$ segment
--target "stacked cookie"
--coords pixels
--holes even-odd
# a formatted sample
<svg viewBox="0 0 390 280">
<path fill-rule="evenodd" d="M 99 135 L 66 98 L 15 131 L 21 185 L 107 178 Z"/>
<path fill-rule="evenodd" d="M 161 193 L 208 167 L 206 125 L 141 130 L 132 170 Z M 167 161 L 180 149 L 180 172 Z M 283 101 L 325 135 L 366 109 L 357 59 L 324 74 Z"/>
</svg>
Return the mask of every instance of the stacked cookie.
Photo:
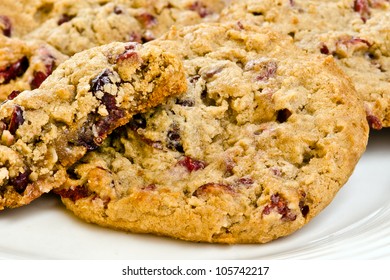
<svg viewBox="0 0 390 280">
<path fill-rule="evenodd" d="M 28 10 L 8 0 L 0 7 L 2 36 L 0 56 L 0 92 L 5 100 L 0 108 L 0 208 L 22 206 L 50 191 L 59 195 L 68 209 L 85 221 L 121 230 L 162 235 L 193 241 L 228 243 L 263 243 L 291 234 L 306 224 L 329 204 L 351 175 L 367 144 L 369 123 L 375 130 L 388 125 L 389 46 L 390 40 L 387 18 L 390 14 L 389 1 L 222 1 L 173 1 L 163 0 L 71 1 L 29 0 Z M 328 14 L 336 18 L 338 22 L 329 20 Z"/>
</svg>

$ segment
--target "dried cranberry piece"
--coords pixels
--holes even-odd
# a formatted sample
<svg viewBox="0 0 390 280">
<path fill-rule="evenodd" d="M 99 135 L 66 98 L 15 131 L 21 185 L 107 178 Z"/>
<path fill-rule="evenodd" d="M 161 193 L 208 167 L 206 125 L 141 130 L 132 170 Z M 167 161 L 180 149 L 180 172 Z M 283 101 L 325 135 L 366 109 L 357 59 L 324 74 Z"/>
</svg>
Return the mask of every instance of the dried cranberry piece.
<svg viewBox="0 0 390 280">
<path fill-rule="evenodd" d="M 29 182 L 29 178 L 28 178 L 31 173 L 31 171 L 28 167 L 26 171 L 25 169 L 25 172 L 20 173 L 15 177 L 9 179 L 9 183 L 12 187 L 13 185 L 14 190 L 20 194 L 22 194 L 25 190 Z"/>
<path fill-rule="evenodd" d="M 239 179 L 236 181 L 240 184 L 245 185 L 252 185 L 254 182 L 252 178 L 247 177 L 243 177 Z"/>
<path fill-rule="evenodd" d="M 118 15 L 122 14 L 123 12 L 122 8 L 117 6 L 115 6 L 113 12 Z"/>
<path fill-rule="evenodd" d="M 60 18 L 57 22 L 58 25 L 61 25 L 72 20 L 75 16 L 74 15 L 62 14 Z"/>
<path fill-rule="evenodd" d="M 223 184 L 219 183 L 208 183 L 199 187 L 193 194 L 193 196 L 200 197 L 198 196 L 207 195 L 218 195 L 222 192 L 223 193 L 235 194 L 236 192 L 234 188 L 230 185 Z"/>
<path fill-rule="evenodd" d="M 200 75 L 193 75 L 195 76 L 190 76 L 189 78 L 189 82 L 193 84 L 194 83 L 195 83 L 200 79 Z"/>
<path fill-rule="evenodd" d="M 202 3 L 199 1 L 194 1 L 188 8 L 189 10 L 197 12 L 200 17 L 203 18 L 211 14 L 212 14 L 212 12 L 208 10 L 207 6 Z"/>
<path fill-rule="evenodd" d="M 0 26 L 2 26 L 2 29 L 3 35 L 7 37 L 11 37 L 12 29 L 12 24 L 10 19 L 9 18 L 9 17 L 2 15 L 0 15 Z"/>
<path fill-rule="evenodd" d="M 282 109 L 277 112 L 277 120 L 279 123 L 283 123 L 287 121 L 288 119 L 292 114 L 292 113 L 289 109 L 285 108 L 286 109 Z"/>
<path fill-rule="evenodd" d="M 77 186 L 73 189 L 64 189 L 56 190 L 55 192 L 63 198 L 67 198 L 73 201 L 74 202 L 80 199 L 88 197 L 92 194 L 86 186 Z"/>
<path fill-rule="evenodd" d="M 142 61 L 141 58 L 137 52 L 131 49 L 129 49 L 127 50 L 121 54 L 116 57 L 116 62 L 120 62 L 126 60 L 128 60 L 136 62 L 140 62 Z"/>
<path fill-rule="evenodd" d="M 141 189 L 145 191 L 155 191 L 157 188 L 158 187 L 154 184 L 150 184 L 142 188 Z"/>
<path fill-rule="evenodd" d="M 371 128 L 377 130 L 381 130 L 383 127 L 381 120 L 377 117 L 373 115 L 367 115 L 367 118 L 366 116 L 369 125 Z"/>
<path fill-rule="evenodd" d="M 180 105 L 184 107 L 193 107 L 195 105 L 195 101 L 193 100 L 188 99 L 180 100 L 182 99 L 177 99 L 176 102 L 176 104 Z"/>
<path fill-rule="evenodd" d="M 276 62 L 271 62 L 267 64 L 265 68 L 260 75 L 259 74 L 256 78 L 257 81 L 266 81 L 270 78 L 274 76 L 277 70 L 277 66 Z"/>
<path fill-rule="evenodd" d="M 110 69 L 106 69 L 91 81 L 91 89 L 92 93 L 95 93 L 99 91 L 104 91 L 104 86 L 107 84 L 113 84 L 113 83 L 110 78 L 111 75 L 113 75 L 112 71 L 108 70 Z"/>
<path fill-rule="evenodd" d="M 293 213 L 289 208 L 285 199 L 283 199 L 278 193 L 276 194 L 272 194 L 270 198 L 271 203 L 265 206 L 262 212 L 263 215 L 268 215 L 273 211 L 277 211 L 278 214 L 282 215 L 281 219 L 287 221 L 294 221 L 296 218 L 296 214 Z"/>
<path fill-rule="evenodd" d="M 21 76 L 25 73 L 29 66 L 29 62 L 27 57 L 25 55 L 24 57 L 12 64 L 3 69 L 0 69 L 0 84 L 5 84 L 16 78 Z"/>
<path fill-rule="evenodd" d="M 32 89 L 34 89 L 39 88 L 39 87 L 43 82 L 53 71 L 55 67 L 55 59 L 53 56 L 49 55 L 45 56 L 47 57 L 44 57 L 45 72 L 38 71 L 34 71 L 32 80 L 30 83 Z"/>
<path fill-rule="evenodd" d="M 180 131 L 178 125 L 173 123 L 167 133 L 167 137 L 168 141 L 167 146 L 169 149 L 173 149 L 179 152 L 183 153 L 184 151 L 181 141 Z"/>
<path fill-rule="evenodd" d="M 122 119 L 125 115 L 125 111 L 117 107 L 115 96 L 111 95 L 110 93 L 104 92 L 104 86 L 108 84 L 113 84 L 109 76 L 113 75 L 111 70 L 106 69 L 91 81 L 91 91 L 95 96 L 106 108 L 108 112 L 108 116 L 102 116 L 96 112 L 93 112 L 89 114 L 87 119 L 78 134 L 79 136 L 77 143 L 85 147 L 89 150 L 94 150 L 102 143 L 105 135 L 110 131 L 117 127 L 118 120 Z M 103 92 L 102 97 L 97 97 L 96 94 L 99 91 Z"/>
<path fill-rule="evenodd" d="M 324 44 L 321 44 L 320 48 L 320 52 L 323 54 L 327 55 L 330 54 L 329 48 Z"/>
<path fill-rule="evenodd" d="M 355 0 L 354 3 L 354 11 L 358 12 L 360 15 L 363 22 L 365 23 L 369 17 L 371 13 L 370 14 L 370 9 L 368 0 Z"/>
<path fill-rule="evenodd" d="M 19 105 L 15 105 L 13 110 L 9 124 L 8 129 L 13 136 L 19 127 L 21 125 L 24 123 L 23 111 L 21 107 Z"/>
<path fill-rule="evenodd" d="M 299 207 L 303 217 L 304 217 L 305 219 L 308 214 L 310 210 L 309 206 L 307 205 L 306 204 L 306 193 L 303 191 L 300 192 L 302 197 L 300 201 L 299 202 Z"/>
<path fill-rule="evenodd" d="M 222 72 L 223 68 L 224 67 L 217 67 L 215 68 L 210 70 L 205 72 L 205 73 L 202 74 L 202 78 L 205 78 L 203 79 L 208 80 L 215 76 L 217 74 L 221 72 Z"/>
<path fill-rule="evenodd" d="M 183 157 L 178 163 L 179 165 L 183 166 L 190 172 L 196 171 L 202 169 L 203 169 L 207 166 L 206 162 L 200 160 L 194 159 L 188 156 Z"/>
<path fill-rule="evenodd" d="M 21 93 L 21 91 L 15 90 L 13 91 L 9 94 L 7 98 L 8 100 L 12 100 L 16 97 Z"/>
<path fill-rule="evenodd" d="M 131 129 L 135 131 L 140 128 L 143 129 L 145 129 L 147 124 L 146 120 L 141 114 L 137 114 L 133 116 L 131 120 L 128 124 Z"/>
<path fill-rule="evenodd" d="M 149 13 L 145 12 L 135 16 L 138 21 L 141 22 L 142 25 L 147 28 L 150 28 L 156 25 L 157 25 L 158 22 L 156 17 Z"/>
</svg>

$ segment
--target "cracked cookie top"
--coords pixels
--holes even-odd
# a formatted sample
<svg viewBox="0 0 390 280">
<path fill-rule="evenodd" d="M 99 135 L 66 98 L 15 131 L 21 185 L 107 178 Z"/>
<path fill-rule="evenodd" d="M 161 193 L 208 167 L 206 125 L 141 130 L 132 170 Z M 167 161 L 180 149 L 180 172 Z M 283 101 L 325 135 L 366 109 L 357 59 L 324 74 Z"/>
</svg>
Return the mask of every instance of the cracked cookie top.
<svg viewBox="0 0 390 280">
<path fill-rule="evenodd" d="M 185 94 L 169 98 L 157 107 L 135 115 L 127 125 L 115 131 L 98 150 L 89 153 L 76 164 L 67 170 L 68 179 L 61 189 L 56 190 L 67 207 L 82 219 L 108 227 L 136 232 L 151 233 L 194 241 L 233 243 L 262 243 L 290 234 L 300 228 L 326 207 L 350 176 L 367 143 L 368 128 L 363 104 L 357 97 L 352 83 L 337 66 L 332 57 L 308 54 L 296 47 L 288 36 L 283 36 L 271 30 L 241 23 L 203 24 L 172 31 L 150 44 L 172 52 L 182 58 L 189 88 Z"/>
</svg>

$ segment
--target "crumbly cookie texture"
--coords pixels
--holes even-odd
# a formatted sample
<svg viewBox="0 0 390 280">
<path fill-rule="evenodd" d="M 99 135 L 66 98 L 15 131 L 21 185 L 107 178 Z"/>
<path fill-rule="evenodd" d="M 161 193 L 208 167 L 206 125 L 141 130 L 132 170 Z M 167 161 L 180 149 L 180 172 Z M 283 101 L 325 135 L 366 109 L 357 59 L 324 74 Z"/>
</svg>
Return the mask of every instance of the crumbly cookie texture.
<svg viewBox="0 0 390 280">
<path fill-rule="evenodd" d="M 0 209 L 7 207 L 11 208 L 27 204 L 44 193 L 61 184 L 65 179 L 65 170 L 83 156 L 87 151 L 96 149 L 113 129 L 128 122 L 132 115 L 146 110 L 161 103 L 168 96 L 183 93 L 187 89 L 182 62 L 174 55 L 156 46 L 144 46 L 134 43 L 113 43 L 85 51 L 74 56 L 60 65 L 42 84 L 38 90 L 25 91 L 0 105 Z"/>
<path fill-rule="evenodd" d="M 267 29 L 239 23 L 235 24 L 203 24 L 172 31 L 163 37 L 149 43 L 175 53 L 183 58 L 188 86 L 187 93 L 177 97 L 170 97 L 166 102 L 144 113 L 135 115 L 130 123 L 114 132 L 99 149 L 90 153 L 66 171 L 68 178 L 62 188 L 56 190 L 65 204 L 75 215 L 88 222 L 126 231 L 157 234 L 193 241 L 229 243 L 263 243 L 290 234 L 299 229 L 326 207 L 350 176 L 367 143 L 368 129 L 364 107 L 351 82 L 337 66 L 332 57 L 308 54 L 296 47 L 288 36 L 284 37 Z"/>
<path fill-rule="evenodd" d="M 126 41 L 146 42 L 154 39 L 167 32 L 172 25 L 181 26 L 186 25 L 190 25 L 204 21 L 209 21 L 216 20 L 219 13 L 229 0 L 214 0 L 210 1 L 190 0 L 173 1 L 163 0 L 135 0 L 131 1 L 123 0 L 114 0 L 103 3 L 97 6 L 96 3 L 92 3 L 88 6 L 77 9 L 64 9 L 62 5 L 58 12 L 52 12 L 50 17 L 32 32 L 26 35 L 27 38 L 32 38 L 44 40 L 55 47 L 62 52 L 68 55 L 72 55 L 83 50 L 96 46 L 109 43 L 115 41 L 128 42 Z M 80 1 L 73 1 L 76 3 Z"/>
<path fill-rule="evenodd" d="M 15 38 L 11 38 L 0 35 L 0 101 L 5 101 L 11 93 L 11 97 L 21 91 L 34 89 L 38 88 L 41 84 L 53 71 L 61 62 L 65 61 L 68 57 L 62 54 L 49 45 L 42 41 L 32 40 L 28 40 L 28 41 Z"/>
<path fill-rule="evenodd" d="M 22 37 L 37 28 L 48 20 L 62 14 L 74 13 L 83 8 L 95 6 L 96 7 L 103 3 L 108 2 L 105 0 L 85 0 L 81 1 L 77 0 L 20 0 L 16 1 L 12 0 L 2 0 L 0 6 L 0 31 L 5 32 L 13 37 Z"/>
<path fill-rule="evenodd" d="M 386 0 L 344 0 L 340 1 L 326 0 L 236 0 L 221 13 L 221 21 L 227 21 L 232 20 L 249 22 L 257 25 L 268 26 L 293 37 L 297 45 L 307 51 L 335 57 L 338 64 L 352 79 L 358 92 L 366 103 L 367 119 L 373 129 L 378 129 L 390 126 L 390 2 Z"/>
</svg>

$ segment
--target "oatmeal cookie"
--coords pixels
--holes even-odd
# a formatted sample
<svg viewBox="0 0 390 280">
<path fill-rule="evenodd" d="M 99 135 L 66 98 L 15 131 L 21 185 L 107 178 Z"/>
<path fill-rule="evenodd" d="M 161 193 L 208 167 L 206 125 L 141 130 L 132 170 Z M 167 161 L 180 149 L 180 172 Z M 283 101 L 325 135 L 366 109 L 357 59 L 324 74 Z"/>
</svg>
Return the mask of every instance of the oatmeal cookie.
<svg viewBox="0 0 390 280">
<path fill-rule="evenodd" d="M 326 55 L 332 55 L 340 67 L 351 77 L 358 92 L 365 101 L 367 115 L 367 119 L 372 128 L 379 129 L 390 126 L 390 2 L 385 0 L 259 0 L 238 0 L 221 12 L 221 21 L 233 20 L 242 22 L 244 21 L 263 26 L 268 26 L 291 36 L 299 47 L 310 52 Z"/>
<path fill-rule="evenodd" d="M 0 209 L 7 207 L 11 208 L 23 205 L 58 186 L 65 180 L 65 170 L 83 156 L 87 151 L 96 149 L 113 129 L 128 122 L 132 115 L 139 113 L 159 104 L 168 96 L 186 92 L 186 83 L 182 62 L 174 55 L 156 46 L 144 46 L 134 43 L 112 43 L 77 54 L 60 65 L 42 84 L 38 89 L 31 91 L 23 91 L 0 105 Z"/>
<path fill-rule="evenodd" d="M 115 131 L 98 150 L 89 153 L 67 171 L 68 178 L 62 187 L 56 190 L 67 208 L 83 220 L 107 227 L 134 232 L 149 233 L 193 241 L 229 243 L 263 243 L 293 233 L 307 223 L 329 204 L 351 174 L 367 144 L 368 130 L 364 107 L 351 82 L 337 66 L 333 58 L 306 53 L 294 45 L 291 38 L 283 36 L 269 29 L 239 23 L 213 24 L 209 23 L 171 31 L 166 36 L 149 43 L 175 53 L 183 59 L 188 85 L 187 93 L 177 97 L 171 97 L 158 106 L 134 117 L 127 125 Z"/>
<path fill-rule="evenodd" d="M 53 71 L 61 62 L 65 61 L 68 57 L 62 54 L 49 45 L 42 41 L 32 40 L 23 40 L 15 38 L 10 38 L 0 35 L 0 101 L 4 101 L 11 93 L 16 95 L 18 91 L 29 90 L 38 88 L 41 84 Z"/>
<path fill-rule="evenodd" d="M 186 25 L 190 25 L 204 21 L 209 21 L 216 20 L 219 13 L 229 0 L 214 0 L 210 1 L 190 0 L 134 0 L 130 1 L 126 0 L 116 0 L 112 1 L 106 1 L 100 5 L 93 3 L 88 6 L 77 9 L 67 9 L 61 8 L 62 13 L 57 12 L 44 22 L 26 37 L 44 40 L 55 47 L 60 51 L 68 55 L 72 55 L 83 50 L 96 46 L 109 43 L 115 41 L 125 42 L 129 41 L 140 42 L 146 42 L 156 38 L 167 32 L 172 25 L 181 26 Z"/>
</svg>

